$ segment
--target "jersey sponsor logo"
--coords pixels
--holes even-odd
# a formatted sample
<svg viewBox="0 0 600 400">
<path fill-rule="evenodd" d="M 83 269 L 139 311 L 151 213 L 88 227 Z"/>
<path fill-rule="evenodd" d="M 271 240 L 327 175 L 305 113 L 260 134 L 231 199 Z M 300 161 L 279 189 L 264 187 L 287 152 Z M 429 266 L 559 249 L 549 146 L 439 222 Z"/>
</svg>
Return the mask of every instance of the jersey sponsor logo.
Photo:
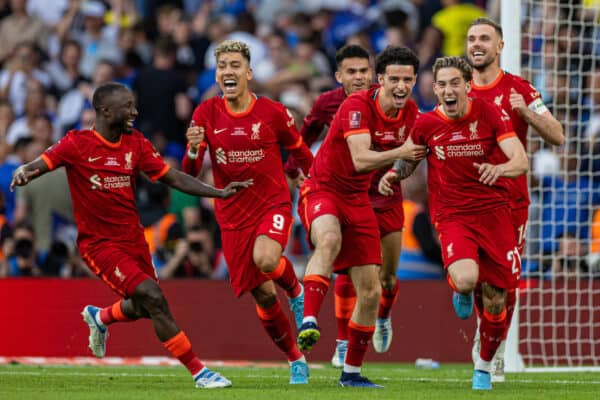
<svg viewBox="0 0 600 400">
<path fill-rule="evenodd" d="M 260 132 L 261 122 L 259 122 L 252 125 L 252 132 L 251 139 L 254 140 L 260 140 Z"/>
<path fill-rule="evenodd" d="M 503 95 L 499 95 L 494 98 L 494 103 L 498 106 L 500 107 L 502 103 L 503 97 Z"/>
<path fill-rule="evenodd" d="M 376 132 L 374 133 L 376 137 L 380 137 L 384 135 L 384 133 L 378 131 L 374 131 Z"/>
<path fill-rule="evenodd" d="M 99 175 L 95 174 L 90 177 L 90 181 L 92 184 L 92 188 L 93 190 L 100 189 L 102 186 L 102 181 Z"/>
<path fill-rule="evenodd" d="M 213 133 L 216 135 L 221 133 L 227 130 L 227 128 L 223 128 L 221 129 L 215 129 L 214 128 Z"/>
<path fill-rule="evenodd" d="M 91 163 L 96 161 L 102 158 L 102 156 L 94 157 L 90 157 L 92 156 L 88 157 L 88 162 L 90 162 Z"/>
<path fill-rule="evenodd" d="M 89 178 L 92 185 L 92 190 L 98 190 L 102 189 L 107 190 L 119 189 L 131 186 L 131 177 L 128 175 L 108 176 L 103 178 L 98 175 L 99 174 L 94 174 Z"/>
<path fill-rule="evenodd" d="M 349 114 L 349 127 L 355 129 L 360 127 L 361 123 L 362 116 L 360 111 L 350 111 Z"/>
<path fill-rule="evenodd" d="M 106 161 L 104 165 L 107 166 L 120 166 L 120 163 L 118 162 L 116 157 L 113 157 L 109 156 Z"/>
<path fill-rule="evenodd" d="M 225 149 L 219 148 L 216 149 L 215 153 L 215 157 L 218 164 L 227 164 L 227 157 L 224 150 Z"/>
<path fill-rule="evenodd" d="M 445 160 L 446 158 L 443 146 L 434 146 L 434 150 L 436 157 L 440 160 Z"/>
<path fill-rule="evenodd" d="M 132 164 L 132 152 L 129 152 L 124 155 L 125 162 L 125 166 L 124 168 L 129 170 L 133 169 Z"/>
<path fill-rule="evenodd" d="M 263 149 L 235 150 L 226 151 L 222 148 L 217 148 L 215 151 L 215 156 L 217 163 L 225 165 L 231 163 L 255 163 L 261 161 L 266 156 Z"/>
</svg>

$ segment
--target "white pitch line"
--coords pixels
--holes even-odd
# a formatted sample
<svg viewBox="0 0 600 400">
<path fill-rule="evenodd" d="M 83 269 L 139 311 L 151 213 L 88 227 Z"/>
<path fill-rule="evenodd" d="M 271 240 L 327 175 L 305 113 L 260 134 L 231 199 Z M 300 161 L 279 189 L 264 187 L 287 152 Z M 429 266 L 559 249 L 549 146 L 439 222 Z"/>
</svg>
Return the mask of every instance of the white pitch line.
<svg viewBox="0 0 600 400">
<path fill-rule="evenodd" d="M 68 372 L 46 371 L 42 372 L 28 371 L 0 371 L 0 375 L 18 376 L 19 375 L 42 376 L 110 376 L 133 377 L 182 377 L 182 374 L 148 373 L 139 373 L 117 372 L 113 373 L 103 372 Z M 376 376 L 374 380 L 387 381 L 414 382 L 466 383 L 464 382 L 471 382 L 471 379 L 443 378 L 421 378 Z M 573 380 L 542 380 L 520 379 L 509 379 L 508 383 L 539 384 L 539 383 L 550 384 L 575 385 L 600 385 L 600 381 L 596 380 L 589 381 Z M 230 377 L 257 378 L 265 378 L 265 375 L 251 374 L 229 374 Z M 335 378 L 327 376 L 312 376 L 310 380 L 335 380 Z M 270 375 L 269 378 L 289 378 L 289 375 Z"/>
</svg>

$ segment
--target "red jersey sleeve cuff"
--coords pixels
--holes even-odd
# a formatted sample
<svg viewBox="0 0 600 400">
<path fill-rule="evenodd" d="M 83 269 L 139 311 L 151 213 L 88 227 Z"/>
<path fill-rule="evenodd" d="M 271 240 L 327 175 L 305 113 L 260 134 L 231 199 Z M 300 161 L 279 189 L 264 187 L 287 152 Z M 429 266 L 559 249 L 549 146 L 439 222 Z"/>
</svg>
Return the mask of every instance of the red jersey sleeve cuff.
<svg viewBox="0 0 600 400">
<path fill-rule="evenodd" d="M 152 176 L 150 176 L 151 181 L 155 181 L 161 178 L 169 171 L 171 167 L 169 165 L 165 164 L 163 168 L 162 168 L 160 172 Z"/>
<path fill-rule="evenodd" d="M 370 131 L 367 129 L 358 129 L 354 130 L 351 130 L 344 133 L 344 138 L 346 138 L 353 135 L 362 134 L 370 134 Z"/>
<path fill-rule="evenodd" d="M 50 171 L 54 169 L 55 167 L 54 165 L 50 159 L 46 154 L 42 154 L 40 157 L 46 164 L 48 168 Z"/>
<path fill-rule="evenodd" d="M 497 137 L 497 141 L 498 143 L 505 139 L 516 136 L 516 133 L 513 131 L 509 131 L 511 132 L 507 132 Z"/>
</svg>

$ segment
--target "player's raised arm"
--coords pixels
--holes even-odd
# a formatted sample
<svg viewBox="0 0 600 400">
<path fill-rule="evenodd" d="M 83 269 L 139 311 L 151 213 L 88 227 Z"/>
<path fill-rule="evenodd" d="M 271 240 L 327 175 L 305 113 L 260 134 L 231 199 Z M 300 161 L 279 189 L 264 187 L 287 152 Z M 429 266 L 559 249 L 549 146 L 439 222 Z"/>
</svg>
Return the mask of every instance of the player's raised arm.
<svg viewBox="0 0 600 400">
<path fill-rule="evenodd" d="M 12 179 L 10 185 L 10 190 L 13 191 L 15 186 L 22 186 L 26 185 L 30 181 L 38 177 L 49 171 L 49 169 L 45 161 L 40 157 L 39 157 L 31 162 L 23 165 L 19 167 L 14 171 Z"/>
<path fill-rule="evenodd" d="M 564 140 L 564 132 L 561 124 L 546 107 L 540 97 L 528 106 L 525 101 L 522 95 L 514 89 L 511 89 L 510 100 L 511 107 L 518 112 L 521 117 L 540 135 L 545 142 L 557 146 L 563 145 Z"/>
<path fill-rule="evenodd" d="M 172 168 L 159 180 L 162 182 L 183 192 L 198 196 L 207 197 L 228 198 L 234 195 L 240 189 L 247 188 L 253 184 L 252 180 L 248 180 L 243 182 L 231 182 L 224 189 L 219 189 L 205 183 L 187 174 Z"/>
</svg>

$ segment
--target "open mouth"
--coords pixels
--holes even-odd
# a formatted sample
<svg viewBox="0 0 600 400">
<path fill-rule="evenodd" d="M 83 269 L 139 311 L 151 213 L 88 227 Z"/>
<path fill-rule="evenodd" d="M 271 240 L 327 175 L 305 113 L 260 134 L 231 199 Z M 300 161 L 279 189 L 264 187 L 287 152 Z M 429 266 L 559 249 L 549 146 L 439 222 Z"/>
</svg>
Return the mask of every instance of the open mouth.
<svg viewBox="0 0 600 400">
<path fill-rule="evenodd" d="M 224 90 L 227 92 L 231 92 L 235 90 L 237 86 L 237 82 L 233 79 L 227 79 L 223 81 Z"/>
<path fill-rule="evenodd" d="M 393 97 L 395 101 L 399 102 L 403 101 L 407 98 L 407 94 L 406 93 L 404 94 L 393 94 Z"/>
<path fill-rule="evenodd" d="M 446 108 L 447 111 L 452 111 L 456 110 L 457 102 L 458 101 L 454 98 L 445 98 L 444 101 Z"/>
<path fill-rule="evenodd" d="M 127 119 L 126 122 L 127 127 L 132 128 L 133 128 L 134 124 L 135 118 L 129 118 L 131 119 Z"/>
</svg>

